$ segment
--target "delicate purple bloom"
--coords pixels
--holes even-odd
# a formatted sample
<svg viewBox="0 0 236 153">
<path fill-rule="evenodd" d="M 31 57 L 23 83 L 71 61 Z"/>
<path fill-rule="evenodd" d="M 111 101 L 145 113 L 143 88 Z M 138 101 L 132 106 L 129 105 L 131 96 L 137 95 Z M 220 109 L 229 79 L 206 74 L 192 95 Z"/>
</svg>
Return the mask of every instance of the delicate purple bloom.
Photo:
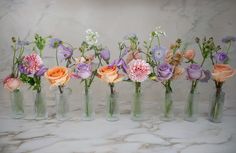
<svg viewBox="0 0 236 153">
<path fill-rule="evenodd" d="M 189 65 L 186 69 L 187 75 L 187 79 L 192 80 L 199 80 L 203 82 L 207 82 L 210 79 L 211 75 L 211 74 L 209 70 L 203 70 L 201 66 L 197 64 L 193 64 Z"/>
<path fill-rule="evenodd" d="M 24 64 L 20 64 L 18 67 L 19 72 L 23 74 L 29 75 L 30 74 L 23 65 Z"/>
<path fill-rule="evenodd" d="M 37 76 L 43 76 L 44 74 L 48 69 L 48 68 L 43 65 L 42 65 L 39 70 L 34 74 Z"/>
<path fill-rule="evenodd" d="M 58 55 L 61 61 L 62 60 L 63 60 L 71 58 L 73 54 L 73 49 L 69 47 L 65 47 L 65 46 L 61 44 L 60 46 L 59 44 L 58 51 Z"/>
<path fill-rule="evenodd" d="M 128 67 L 124 59 L 122 58 L 118 59 L 117 59 L 112 62 L 109 66 L 116 66 L 120 69 L 122 69 L 124 73 L 127 73 Z"/>
<path fill-rule="evenodd" d="M 157 70 L 158 76 L 157 75 L 158 79 L 158 80 L 163 81 L 165 81 L 171 78 L 173 74 L 173 70 L 174 70 L 172 65 L 171 65 L 167 63 L 164 63 L 160 65 Z"/>
<path fill-rule="evenodd" d="M 86 79 L 91 76 L 92 72 L 92 69 L 90 64 L 83 63 L 79 63 L 77 66 L 75 71 L 77 76 L 78 76 L 78 78 Z"/>
<path fill-rule="evenodd" d="M 62 41 L 60 39 L 56 38 L 52 38 L 51 40 L 50 38 L 50 42 L 49 46 L 52 48 L 57 48 L 61 43 L 62 45 Z"/>
<path fill-rule="evenodd" d="M 215 59 L 217 63 L 223 63 L 227 62 L 229 58 L 227 54 L 228 53 L 226 53 L 222 51 L 221 52 L 217 52 L 214 56 L 214 60 Z"/>
<path fill-rule="evenodd" d="M 234 36 L 227 36 L 223 38 L 222 41 L 224 43 L 229 43 L 230 41 L 235 42 L 236 41 L 236 37 Z"/>
<path fill-rule="evenodd" d="M 166 49 L 162 47 L 158 47 L 156 44 L 152 50 L 152 55 L 155 61 L 163 61 L 163 58 L 166 52 Z"/>
<path fill-rule="evenodd" d="M 110 58 L 110 51 L 106 49 L 105 49 L 100 52 L 100 56 L 104 61 L 108 62 Z"/>
</svg>

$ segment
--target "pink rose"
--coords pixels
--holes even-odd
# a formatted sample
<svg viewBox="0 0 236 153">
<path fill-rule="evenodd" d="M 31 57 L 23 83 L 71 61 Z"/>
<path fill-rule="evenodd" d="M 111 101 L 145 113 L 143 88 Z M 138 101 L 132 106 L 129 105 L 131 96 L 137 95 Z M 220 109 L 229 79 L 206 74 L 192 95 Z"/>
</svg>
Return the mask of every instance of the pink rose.
<svg viewBox="0 0 236 153">
<path fill-rule="evenodd" d="M 9 76 L 5 78 L 3 82 L 4 86 L 4 88 L 12 92 L 13 91 L 17 89 L 19 89 L 20 85 L 21 85 L 21 81 L 17 78 L 14 78 Z"/>
</svg>

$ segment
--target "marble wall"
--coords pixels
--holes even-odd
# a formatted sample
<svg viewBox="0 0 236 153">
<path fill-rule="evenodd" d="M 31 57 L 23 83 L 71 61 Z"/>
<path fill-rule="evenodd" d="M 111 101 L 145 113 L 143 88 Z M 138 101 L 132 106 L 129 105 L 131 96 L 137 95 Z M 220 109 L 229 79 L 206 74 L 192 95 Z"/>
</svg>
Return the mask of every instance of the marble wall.
<svg viewBox="0 0 236 153">
<path fill-rule="evenodd" d="M 236 12 L 235 8 L 236 4 L 236 0 L 142 0 L 87 0 L 21 0 L 0 0 L 0 75 L 1 79 L 10 72 L 11 57 L 12 53 L 10 47 L 10 40 L 11 36 L 19 36 L 23 39 L 32 39 L 35 33 L 43 35 L 53 35 L 69 42 L 77 48 L 84 38 L 86 29 L 90 28 L 99 33 L 100 35 L 99 41 L 112 50 L 112 58 L 118 55 L 118 47 L 117 42 L 122 40 L 123 36 L 132 32 L 136 33 L 139 37 L 141 42 L 149 37 L 149 32 L 157 26 L 162 26 L 168 35 L 163 39 L 162 43 L 167 46 L 178 38 L 183 38 L 183 40 L 190 43 L 192 48 L 198 48 L 193 42 L 195 36 L 204 37 L 214 36 L 219 43 L 222 37 L 226 35 L 236 35 L 236 22 L 235 18 Z M 146 99 L 159 101 L 163 96 L 164 91 L 161 85 L 148 81 L 143 84 Z M 187 92 L 191 83 L 187 81 L 183 78 L 175 82 L 175 98 L 178 100 L 185 100 Z M 236 83 L 236 77 L 227 82 L 225 86 L 225 91 L 227 91 L 227 100 L 232 101 L 236 99 L 235 89 Z M 121 92 L 122 99 L 129 99 L 133 89 L 132 85 L 127 83 L 119 83 L 118 88 Z M 199 88 L 202 100 L 207 100 L 213 88 L 213 82 L 206 84 L 199 84 Z M 94 95 L 101 99 L 108 89 L 106 85 L 98 80 L 96 80 L 94 88 Z M 55 54 L 54 50 L 46 48 L 45 52 L 47 65 L 51 66 L 55 63 L 53 59 Z M 79 93 L 82 88 L 78 81 L 74 80 L 70 84 L 74 91 Z M 232 66 L 236 67 L 236 48 L 234 44 L 230 57 L 231 57 Z M 1 97 L 6 95 L 1 85 Z M 210 68 L 210 63 L 205 66 Z M 45 88 L 48 88 L 45 81 Z M 78 99 L 75 93 L 74 97 Z"/>
</svg>

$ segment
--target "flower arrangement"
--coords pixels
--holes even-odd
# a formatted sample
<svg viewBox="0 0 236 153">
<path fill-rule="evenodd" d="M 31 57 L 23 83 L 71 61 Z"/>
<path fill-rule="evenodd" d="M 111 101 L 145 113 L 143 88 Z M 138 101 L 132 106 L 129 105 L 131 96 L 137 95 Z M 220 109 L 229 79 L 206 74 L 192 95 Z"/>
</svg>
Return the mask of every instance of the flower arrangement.
<svg viewBox="0 0 236 153">
<path fill-rule="evenodd" d="M 232 43 L 236 41 L 236 37 L 230 36 L 228 36 L 222 39 L 222 43 L 224 43 L 226 47 L 223 47 L 226 49 L 221 49 L 221 47 L 215 45 L 213 38 L 211 39 L 210 40 L 211 48 L 210 56 L 211 62 L 213 66 L 212 73 L 212 78 L 214 82 L 215 86 L 215 93 L 214 93 L 212 98 L 210 101 L 209 116 L 209 120 L 213 121 L 214 122 L 221 122 L 223 109 L 224 100 L 225 96 L 225 92 L 222 91 L 222 88 L 226 80 L 230 78 L 235 75 L 236 71 L 229 65 L 230 60 L 229 55 L 231 48 Z"/>
</svg>

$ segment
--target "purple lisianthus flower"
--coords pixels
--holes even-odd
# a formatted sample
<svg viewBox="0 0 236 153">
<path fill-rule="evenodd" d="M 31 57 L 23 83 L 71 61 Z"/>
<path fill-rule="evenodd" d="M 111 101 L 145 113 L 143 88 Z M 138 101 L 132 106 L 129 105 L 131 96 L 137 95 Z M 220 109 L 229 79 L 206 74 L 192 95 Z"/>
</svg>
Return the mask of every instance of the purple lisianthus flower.
<svg viewBox="0 0 236 153">
<path fill-rule="evenodd" d="M 48 45 L 52 48 L 56 48 L 60 46 L 58 45 L 62 44 L 62 41 L 60 39 L 56 38 L 52 38 L 51 40 L 50 38 L 50 44 Z"/>
<path fill-rule="evenodd" d="M 197 64 L 193 64 L 189 65 L 186 69 L 187 75 L 187 79 L 192 80 L 199 80 L 203 82 L 207 82 L 210 78 L 211 74 L 210 71 L 206 70 L 203 70 L 201 66 Z"/>
<path fill-rule="evenodd" d="M 120 69 L 122 69 L 124 73 L 127 73 L 128 67 L 124 59 L 122 58 L 118 59 L 117 59 L 112 62 L 109 66 L 116 66 Z"/>
<path fill-rule="evenodd" d="M 92 72 L 92 69 L 90 64 L 83 63 L 79 63 L 76 68 L 76 70 L 75 70 L 78 77 L 79 78 L 86 79 L 91 76 Z"/>
<path fill-rule="evenodd" d="M 34 74 L 37 76 L 43 76 L 44 74 L 48 69 L 48 68 L 43 65 L 42 65 L 39 70 Z"/>
<path fill-rule="evenodd" d="M 158 76 L 157 74 L 158 80 L 163 81 L 167 80 L 171 78 L 173 74 L 173 70 L 174 70 L 172 65 L 171 67 L 171 65 L 167 63 L 164 63 L 160 65 L 157 70 Z"/>
<path fill-rule="evenodd" d="M 229 43 L 230 41 L 235 42 L 236 41 L 236 37 L 234 36 L 227 36 L 223 38 L 222 41 L 224 43 Z"/>
<path fill-rule="evenodd" d="M 63 60 L 71 58 L 73 54 L 73 49 L 69 47 L 67 47 L 61 44 L 60 46 L 59 44 L 58 51 L 58 55 L 61 61 L 62 60 Z"/>
<path fill-rule="evenodd" d="M 217 63 L 223 63 L 227 62 L 229 58 L 227 54 L 228 53 L 226 53 L 222 51 L 221 52 L 217 52 L 214 56 L 214 60 L 215 59 Z"/>
<path fill-rule="evenodd" d="M 156 44 L 152 50 L 152 55 L 155 61 L 162 61 L 165 54 L 166 53 L 166 49 L 162 47 L 158 47 Z"/>
<path fill-rule="evenodd" d="M 110 58 L 110 51 L 107 49 L 105 49 L 100 52 L 100 56 L 104 61 L 108 62 Z"/>
</svg>

